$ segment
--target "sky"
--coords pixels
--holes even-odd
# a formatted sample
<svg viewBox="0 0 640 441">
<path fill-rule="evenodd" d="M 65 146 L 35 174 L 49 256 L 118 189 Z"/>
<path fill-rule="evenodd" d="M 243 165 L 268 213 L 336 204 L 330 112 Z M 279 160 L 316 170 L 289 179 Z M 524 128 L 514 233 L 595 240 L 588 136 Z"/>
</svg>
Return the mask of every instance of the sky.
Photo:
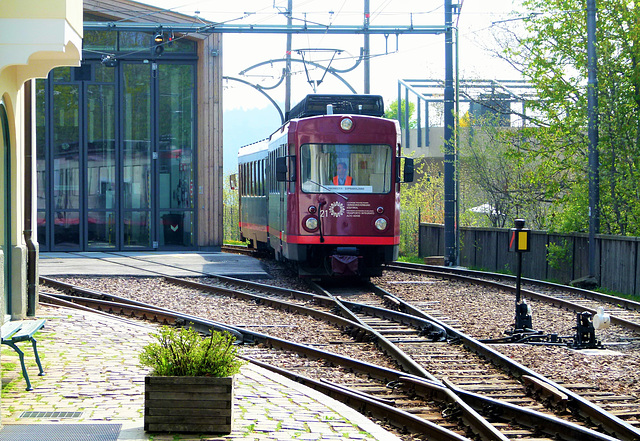
<svg viewBox="0 0 640 441">
<path fill-rule="evenodd" d="M 403 35 L 398 38 L 393 36 L 372 35 L 370 39 L 370 93 L 382 95 L 386 104 L 398 98 L 398 79 L 444 79 L 444 35 Z M 453 0 L 453 3 L 462 3 L 461 13 L 453 19 L 459 30 L 459 42 L 457 56 L 460 77 L 472 79 L 519 79 L 518 73 L 505 62 L 492 55 L 488 48 L 496 47 L 491 33 L 498 27 L 509 25 L 514 10 L 519 7 L 520 0 Z M 273 124 L 274 131 L 279 124 L 279 115 L 271 103 L 251 87 L 230 80 L 224 82 L 225 140 L 225 173 L 234 166 L 233 153 L 226 152 L 227 145 L 251 143 L 268 135 L 268 127 Z M 286 35 L 224 34 L 223 39 L 223 74 L 266 87 L 274 86 L 280 79 L 284 63 L 275 62 L 240 73 L 261 62 L 283 59 L 286 53 Z M 285 25 L 287 0 L 236 0 L 232 2 L 205 0 L 143 0 L 142 2 L 209 21 L 239 24 L 272 24 Z M 306 59 L 325 65 L 334 56 L 331 66 L 338 69 L 348 69 L 353 66 L 363 45 L 363 35 L 293 35 L 293 57 L 300 59 L 302 53 Z M 442 25 L 444 21 L 444 0 L 370 0 L 371 25 Z M 302 24 L 305 19 L 312 23 L 360 26 L 363 22 L 364 0 L 293 0 L 294 24 Z M 317 93 L 351 93 L 345 85 L 330 74 L 323 77 L 323 71 L 309 67 L 307 74 L 302 63 L 294 63 L 292 75 L 292 106 L 314 90 L 308 80 L 324 80 L 316 89 Z M 364 92 L 364 73 L 362 64 L 354 70 L 340 75 L 359 93 Z M 268 91 L 271 97 L 283 106 L 284 100 L 284 83 L 277 88 Z M 260 118 L 260 129 L 248 127 L 246 122 Z M 306 51 L 311 48 L 323 51 Z"/>
</svg>

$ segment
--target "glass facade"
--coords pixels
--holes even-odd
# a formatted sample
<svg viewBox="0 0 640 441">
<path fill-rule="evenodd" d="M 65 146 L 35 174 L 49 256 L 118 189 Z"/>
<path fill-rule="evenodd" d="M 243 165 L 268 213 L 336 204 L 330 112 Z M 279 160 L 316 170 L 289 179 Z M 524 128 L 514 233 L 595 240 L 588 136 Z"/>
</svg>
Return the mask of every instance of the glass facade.
<svg viewBox="0 0 640 441">
<path fill-rule="evenodd" d="M 154 59 L 151 50 L 151 36 L 147 33 L 123 32 L 87 32 L 84 41 L 83 65 L 78 68 L 55 68 L 47 79 L 38 81 L 36 89 L 38 240 L 42 251 L 115 250 L 185 248 L 195 248 L 196 215 L 194 195 L 195 182 L 196 84 L 196 65 L 195 42 L 184 40 Z M 117 62 L 103 64 L 99 51 L 114 51 Z M 119 58 L 117 50 L 129 51 Z"/>
<path fill-rule="evenodd" d="M 9 124 L 4 104 L 0 101 L 0 204 L 3 213 L 0 218 L 0 250 L 2 250 L 3 258 L 1 261 L 4 280 L 3 287 L 4 314 L 10 314 L 11 310 L 11 259 L 9 258 L 10 242 L 10 234 L 11 224 L 9 214 L 11 211 L 11 199 L 5 196 L 11 194 L 10 189 L 11 189 L 10 180 L 11 172 L 10 167 L 11 163 L 10 159 L 11 153 L 9 133 Z"/>
</svg>

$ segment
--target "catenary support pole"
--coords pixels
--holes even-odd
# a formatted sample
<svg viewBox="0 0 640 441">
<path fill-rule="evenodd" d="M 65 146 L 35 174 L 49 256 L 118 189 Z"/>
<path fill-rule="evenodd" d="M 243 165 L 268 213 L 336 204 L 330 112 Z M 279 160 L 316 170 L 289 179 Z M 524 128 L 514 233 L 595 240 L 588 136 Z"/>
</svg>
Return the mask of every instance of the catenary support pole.
<svg viewBox="0 0 640 441">
<path fill-rule="evenodd" d="M 292 34 L 287 34 L 286 39 L 286 52 L 285 75 L 285 114 L 287 117 L 291 108 L 291 62 L 292 40 Z M 292 25 L 292 0 L 288 0 L 287 17 L 287 25 L 290 26 Z"/>
<path fill-rule="evenodd" d="M 369 95 L 370 91 L 370 35 L 365 32 L 364 37 L 364 93 Z M 364 0 L 364 29 L 368 29 L 370 22 L 370 0 Z"/>
<path fill-rule="evenodd" d="M 444 100 L 444 249 L 445 266 L 452 266 L 457 264 L 458 247 L 456 241 L 456 195 L 455 173 L 456 166 L 455 157 L 455 143 L 454 136 L 455 130 L 453 60 L 453 11 L 452 0 L 445 0 L 445 77 Z"/>
<path fill-rule="evenodd" d="M 595 235 L 599 233 L 600 221 L 599 192 L 599 162 L 598 139 L 598 100 L 597 91 L 598 87 L 597 74 L 597 57 L 595 45 L 596 39 L 596 0 L 587 0 L 587 34 L 588 78 L 587 94 L 588 102 L 588 126 L 589 148 L 589 277 L 594 279 L 599 285 L 599 272 L 596 266 L 596 242 Z"/>
</svg>

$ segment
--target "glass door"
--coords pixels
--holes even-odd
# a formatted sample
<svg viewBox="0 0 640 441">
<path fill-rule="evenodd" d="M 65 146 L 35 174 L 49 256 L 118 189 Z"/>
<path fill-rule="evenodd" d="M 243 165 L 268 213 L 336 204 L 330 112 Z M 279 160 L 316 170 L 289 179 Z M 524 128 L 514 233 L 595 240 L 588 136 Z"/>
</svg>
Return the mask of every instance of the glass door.
<svg viewBox="0 0 640 441">
<path fill-rule="evenodd" d="M 81 250 L 80 191 L 81 140 L 79 107 L 80 99 L 80 83 L 71 83 L 71 70 L 67 68 L 54 71 L 53 92 L 53 115 L 52 119 L 53 141 L 52 161 L 53 165 L 52 175 L 53 183 L 52 201 L 53 207 L 52 217 L 53 227 L 53 249 L 63 251 Z"/>
<path fill-rule="evenodd" d="M 121 190 L 122 202 L 123 248 L 127 249 L 136 248 L 151 248 L 152 244 L 151 218 L 152 164 L 151 79 L 151 66 L 147 64 L 123 64 L 123 100 L 122 119 L 123 147 L 122 151 L 123 159 L 122 186 Z"/>
<path fill-rule="evenodd" d="M 115 68 L 96 63 L 95 68 L 96 84 L 86 84 L 86 108 L 85 113 L 87 121 L 86 139 L 87 165 L 86 190 L 87 196 L 86 209 L 87 249 L 111 249 L 116 248 L 118 235 L 116 217 L 116 196 L 117 192 L 116 169 L 116 115 Z"/>
<path fill-rule="evenodd" d="M 158 203 L 160 224 L 158 234 L 160 248 L 185 247 L 193 247 L 195 242 L 194 237 L 194 162 L 193 154 L 194 148 L 195 106 L 195 74 L 193 65 L 159 64 L 158 70 Z"/>
</svg>

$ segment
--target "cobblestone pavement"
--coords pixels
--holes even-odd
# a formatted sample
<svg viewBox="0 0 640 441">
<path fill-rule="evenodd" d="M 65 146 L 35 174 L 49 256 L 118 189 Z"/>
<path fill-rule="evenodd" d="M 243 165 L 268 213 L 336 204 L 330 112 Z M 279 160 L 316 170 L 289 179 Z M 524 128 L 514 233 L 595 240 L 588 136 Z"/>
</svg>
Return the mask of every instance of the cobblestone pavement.
<svg viewBox="0 0 640 441">
<path fill-rule="evenodd" d="M 396 437 L 345 405 L 305 387 L 253 365 L 246 365 L 236 377 L 233 432 L 225 436 L 194 436 L 167 434 L 146 434 L 143 430 L 144 378 L 148 370 L 138 365 L 138 354 L 142 346 L 151 341 L 154 327 L 147 324 L 63 308 L 41 307 L 37 317 L 48 319 L 45 327 L 36 335 L 39 353 L 46 373 L 44 377 L 39 376 L 30 345 L 23 343 L 27 367 L 34 390 L 26 392 L 17 353 L 3 345 L 1 354 L 3 385 L 1 407 L 3 425 L 47 423 L 80 424 L 122 424 L 119 440 L 139 441 L 208 440 L 371 440 L 398 441 Z M 66 418 L 44 414 L 37 417 L 22 417 L 25 411 L 52 412 L 81 412 L 80 417 Z"/>
</svg>

